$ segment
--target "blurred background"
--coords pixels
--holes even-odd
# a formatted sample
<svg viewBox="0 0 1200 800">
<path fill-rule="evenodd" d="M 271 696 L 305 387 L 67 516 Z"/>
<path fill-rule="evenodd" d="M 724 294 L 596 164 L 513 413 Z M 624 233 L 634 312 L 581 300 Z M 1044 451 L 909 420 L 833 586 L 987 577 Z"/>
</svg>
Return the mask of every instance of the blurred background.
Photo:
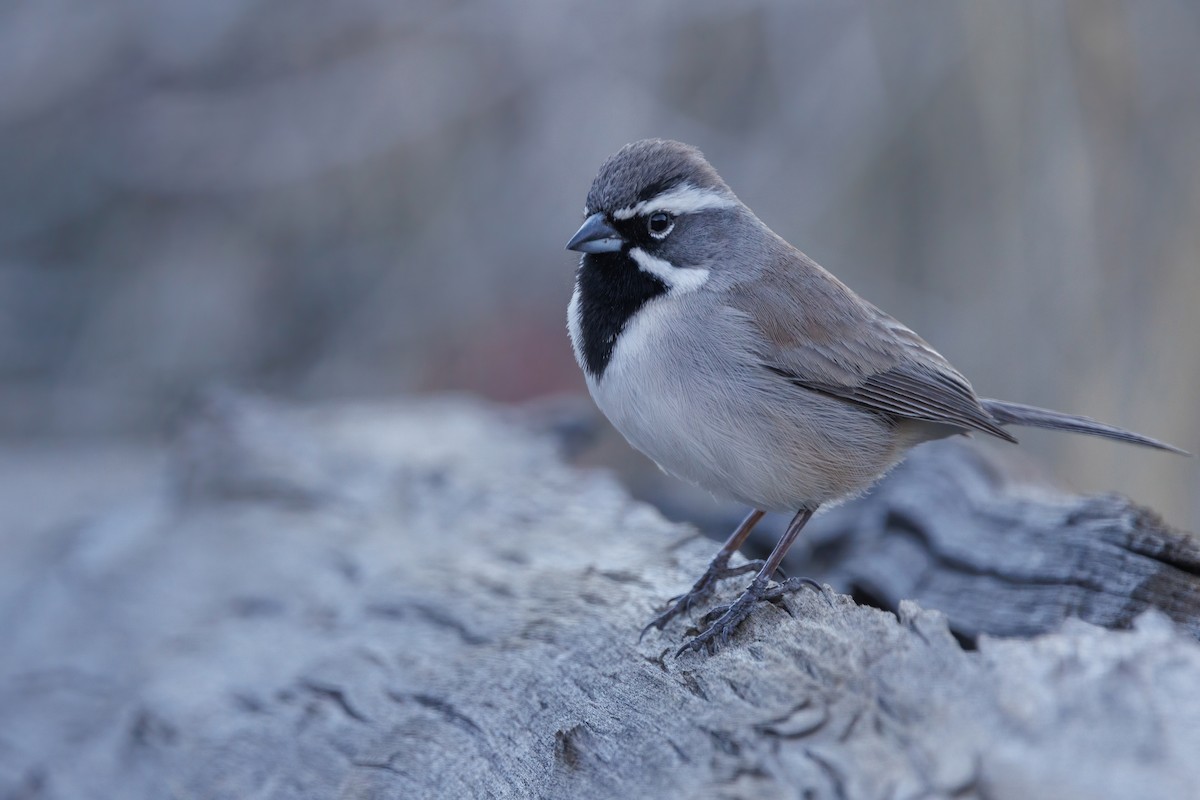
<svg viewBox="0 0 1200 800">
<path fill-rule="evenodd" d="M 575 258 L 562 247 L 577 226 L 586 190 L 603 158 L 631 139 L 659 135 L 697 144 L 759 217 L 865 296 L 920 332 L 967 374 L 981 394 L 1077 411 L 1200 451 L 1200 8 L 1191 0 L 995 0 L 991 2 L 682 2 L 638 3 L 250 0 L 43 0 L 0 4 L 0 436 L 11 448 L 161 437 L 206 385 L 227 384 L 305 401 L 459 390 L 520 404 L 586 391 L 563 330 Z M 1022 444 L 1059 483 L 1078 490 L 1119 490 L 1192 530 L 1200 527 L 1200 472 L 1194 462 L 1084 438 L 1025 431 Z M 640 487 L 652 470 L 622 444 L 595 447 L 587 461 L 615 465 Z"/>
</svg>

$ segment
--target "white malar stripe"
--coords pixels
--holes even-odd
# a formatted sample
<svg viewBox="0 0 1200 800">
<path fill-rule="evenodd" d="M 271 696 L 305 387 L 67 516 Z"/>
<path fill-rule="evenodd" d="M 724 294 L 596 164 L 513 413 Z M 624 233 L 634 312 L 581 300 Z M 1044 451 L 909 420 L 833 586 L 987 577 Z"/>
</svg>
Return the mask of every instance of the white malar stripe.
<svg viewBox="0 0 1200 800">
<path fill-rule="evenodd" d="M 689 183 L 683 183 L 657 196 L 638 203 L 633 206 L 615 211 L 612 215 L 615 219 L 624 220 L 661 211 L 667 212 L 677 216 L 707 210 L 734 208 L 738 201 L 729 195 L 715 190 L 699 188 Z"/>
<path fill-rule="evenodd" d="M 666 284 L 669 289 L 677 293 L 682 293 L 696 290 L 703 286 L 709 277 L 709 270 L 701 268 L 679 268 L 666 261 L 653 256 L 638 248 L 630 248 L 629 253 L 641 270 L 658 278 Z"/>
</svg>

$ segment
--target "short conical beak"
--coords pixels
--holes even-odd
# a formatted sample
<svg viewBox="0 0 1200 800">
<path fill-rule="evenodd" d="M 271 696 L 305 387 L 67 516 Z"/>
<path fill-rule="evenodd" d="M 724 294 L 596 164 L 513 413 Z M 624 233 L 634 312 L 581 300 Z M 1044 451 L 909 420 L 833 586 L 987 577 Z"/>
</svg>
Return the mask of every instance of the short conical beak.
<svg viewBox="0 0 1200 800">
<path fill-rule="evenodd" d="M 567 244 L 566 249 L 584 253 L 602 253 L 619 251 L 623 247 L 624 241 L 620 234 L 610 225 L 602 213 L 596 213 L 587 218 L 583 224 Z"/>
</svg>

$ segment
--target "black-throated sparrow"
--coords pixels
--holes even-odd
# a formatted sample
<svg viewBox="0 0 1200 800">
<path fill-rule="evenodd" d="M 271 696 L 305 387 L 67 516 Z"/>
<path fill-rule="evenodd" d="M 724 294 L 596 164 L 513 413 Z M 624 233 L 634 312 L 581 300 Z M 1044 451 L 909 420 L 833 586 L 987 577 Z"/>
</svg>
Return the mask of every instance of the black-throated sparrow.
<svg viewBox="0 0 1200 800">
<path fill-rule="evenodd" d="M 800 530 L 820 505 L 863 491 L 918 443 L 977 430 L 1016 443 L 1006 425 L 1024 425 L 1085 433 L 1181 453 L 1171 445 L 1085 418 L 1013 403 L 978 398 L 968 381 L 921 337 L 858 296 L 827 271 L 767 228 L 734 194 L 696 148 L 669 140 L 643 140 L 628 145 L 604 162 L 587 196 L 583 224 L 566 247 L 582 254 L 567 318 L 571 341 L 594 401 L 629 442 L 669 473 L 753 508 L 692 588 L 646 626 L 660 628 L 710 594 L 717 580 L 757 569 L 753 582 L 731 605 L 716 608 L 704 619 L 712 624 L 678 651 L 722 645 L 759 600 L 776 598 L 813 582 L 794 578 L 772 586 L 769 581 Z M 730 569 L 728 562 L 766 510 L 796 514 L 767 561 Z"/>
</svg>

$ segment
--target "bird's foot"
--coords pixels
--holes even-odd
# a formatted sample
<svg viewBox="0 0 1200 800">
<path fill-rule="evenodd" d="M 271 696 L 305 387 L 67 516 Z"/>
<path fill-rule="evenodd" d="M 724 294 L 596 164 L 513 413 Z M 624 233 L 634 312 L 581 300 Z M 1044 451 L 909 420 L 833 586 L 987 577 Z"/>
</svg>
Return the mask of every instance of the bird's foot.
<svg viewBox="0 0 1200 800">
<path fill-rule="evenodd" d="M 689 591 L 670 600 L 670 606 L 647 624 L 639 636 L 639 642 L 652 627 L 661 631 L 673 618 L 685 613 L 712 594 L 718 581 L 752 572 L 757 572 L 765 563 L 761 560 L 755 560 L 732 568 L 727 566 L 728 559 L 718 556 L 709 565 L 706 571 L 695 583 Z"/>
<path fill-rule="evenodd" d="M 733 603 L 715 607 L 702 618 L 701 623 L 709 625 L 703 632 L 683 645 L 676 653 L 677 657 L 689 650 L 699 652 L 703 650 L 710 654 L 727 644 L 732 633 L 750 614 L 757 603 L 776 601 L 787 595 L 810 587 L 821 594 L 832 607 L 832 603 L 824 587 L 811 578 L 793 577 L 770 587 L 765 580 L 756 579 Z"/>
<path fill-rule="evenodd" d="M 812 578 L 802 577 L 791 577 L 765 590 L 761 598 L 762 601 L 774 602 L 789 594 L 793 594 L 805 588 L 809 588 L 821 595 L 826 602 L 831 608 L 835 607 L 829 591 L 826 587 Z"/>
</svg>

